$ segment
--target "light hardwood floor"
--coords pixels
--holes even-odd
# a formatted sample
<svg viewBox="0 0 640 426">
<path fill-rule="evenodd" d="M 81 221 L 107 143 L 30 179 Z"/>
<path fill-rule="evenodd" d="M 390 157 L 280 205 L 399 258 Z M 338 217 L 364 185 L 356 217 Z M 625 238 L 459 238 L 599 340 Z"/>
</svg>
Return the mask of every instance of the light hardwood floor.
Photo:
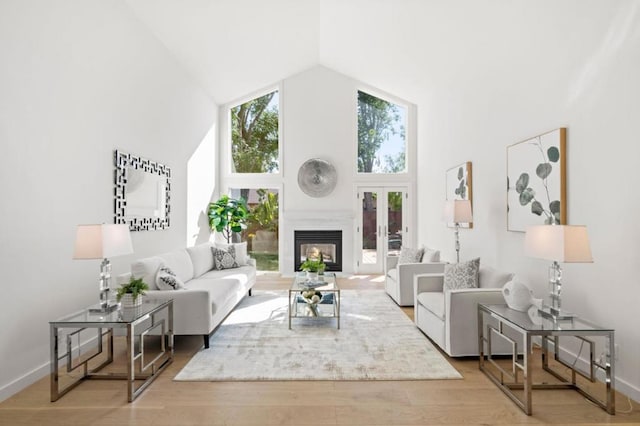
<svg viewBox="0 0 640 426">
<path fill-rule="evenodd" d="M 587 425 L 615 423 L 640 425 L 640 405 L 634 402 L 631 413 L 612 416 L 587 401 L 572 390 L 534 391 L 534 415 L 528 417 L 479 372 L 476 359 L 450 359 L 451 364 L 465 377 L 461 380 L 334 382 L 177 382 L 171 381 L 195 352 L 201 349 L 202 337 L 177 336 L 176 340 L 175 361 L 136 401 L 127 404 L 125 384 L 120 381 L 86 381 L 55 403 L 49 402 L 49 378 L 45 378 L 0 404 L 0 425 L 286 425 L 437 425 L 476 424 L 487 425 L 544 424 Z M 380 277 L 356 276 L 339 280 L 343 288 L 380 289 L 384 286 Z M 254 289 L 286 289 L 289 283 L 288 279 L 261 276 Z M 619 393 L 616 400 L 618 411 L 630 409 L 627 398 Z M 117 360 L 123 359 L 122 345 L 116 344 Z M 411 308 L 403 310 L 412 318 L 413 313 Z"/>
</svg>

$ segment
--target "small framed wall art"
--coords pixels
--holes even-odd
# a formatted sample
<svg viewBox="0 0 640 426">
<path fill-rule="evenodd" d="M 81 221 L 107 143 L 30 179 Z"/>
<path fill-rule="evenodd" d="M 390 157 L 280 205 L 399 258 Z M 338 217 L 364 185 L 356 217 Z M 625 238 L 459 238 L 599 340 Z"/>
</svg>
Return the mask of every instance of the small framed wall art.
<svg viewBox="0 0 640 426">
<path fill-rule="evenodd" d="M 446 172 L 446 200 L 469 200 L 473 206 L 472 191 L 472 162 L 465 162 L 449 169 Z M 474 223 L 470 223 L 459 223 L 460 227 L 465 228 L 472 228 Z M 448 223 L 447 227 L 455 227 L 454 223 Z"/>
<path fill-rule="evenodd" d="M 525 232 L 528 226 L 546 224 L 566 224 L 567 211 L 566 204 L 566 128 L 559 128 L 512 145 L 507 147 L 507 231 Z"/>
</svg>

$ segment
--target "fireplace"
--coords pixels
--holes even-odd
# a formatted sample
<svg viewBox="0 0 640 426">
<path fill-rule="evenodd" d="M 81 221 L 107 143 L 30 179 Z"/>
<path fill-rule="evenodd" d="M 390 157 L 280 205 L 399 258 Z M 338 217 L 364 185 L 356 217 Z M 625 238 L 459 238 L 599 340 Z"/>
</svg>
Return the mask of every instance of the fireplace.
<svg viewBox="0 0 640 426">
<path fill-rule="evenodd" d="M 294 233 L 294 271 L 300 270 L 300 265 L 308 258 L 319 258 L 321 253 L 326 267 L 326 271 L 342 271 L 342 230 L 302 231 L 296 230 Z"/>
</svg>

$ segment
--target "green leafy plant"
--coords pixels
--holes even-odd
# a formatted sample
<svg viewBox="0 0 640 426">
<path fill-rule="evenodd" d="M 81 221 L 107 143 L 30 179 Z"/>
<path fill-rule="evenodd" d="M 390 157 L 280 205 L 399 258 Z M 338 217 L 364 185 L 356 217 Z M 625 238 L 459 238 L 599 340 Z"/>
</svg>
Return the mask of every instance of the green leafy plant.
<svg viewBox="0 0 640 426">
<path fill-rule="evenodd" d="M 245 200 L 241 198 L 238 200 L 231 198 L 227 195 L 223 195 L 220 199 L 215 202 L 209 204 L 208 213 L 210 227 L 212 231 L 216 231 L 222 233 L 228 243 L 230 243 L 232 234 L 240 232 L 247 227 L 246 224 L 249 215 L 247 205 Z"/>
<path fill-rule="evenodd" d="M 561 212 L 561 204 L 560 200 L 551 200 L 548 188 L 547 180 L 553 169 L 552 163 L 557 163 L 560 158 L 560 153 L 557 147 L 552 146 L 546 150 L 546 155 L 539 136 L 536 142 L 532 143 L 539 149 L 543 161 L 536 166 L 536 175 L 541 179 L 546 195 L 547 208 L 537 199 L 535 190 L 529 186 L 530 178 L 529 174 L 525 172 L 521 173 L 516 182 L 515 188 L 519 196 L 519 201 L 520 205 L 525 206 L 531 203 L 531 212 L 538 216 L 545 215 L 545 224 L 560 224 Z"/>
<path fill-rule="evenodd" d="M 131 294 L 134 301 L 140 296 L 144 295 L 147 290 L 149 290 L 149 286 L 140 278 L 131 277 L 129 282 L 121 285 L 117 290 L 117 300 L 120 301 L 122 297 L 126 294 Z"/>
<path fill-rule="evenodd" d="M 313 272 L 323 272 L 327 265 L 323 262 L 322 258 L 316 259 L 307 258 L 301 265 L 300 267 L 302 271 Z"/>
</svg>

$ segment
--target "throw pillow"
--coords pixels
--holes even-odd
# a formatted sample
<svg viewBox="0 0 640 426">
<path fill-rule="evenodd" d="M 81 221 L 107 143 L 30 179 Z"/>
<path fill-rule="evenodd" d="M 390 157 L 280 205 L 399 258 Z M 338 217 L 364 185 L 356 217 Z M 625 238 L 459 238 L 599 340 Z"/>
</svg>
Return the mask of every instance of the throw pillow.
<svg viewBox="0 0 640 426">
<path fill-rule="evenodd" d="M 444 289 L 447 290 L 463 289 L 468 288 L 478 288 L 478 283 L 480 259 L 477 258 L 470 261 L 453 264 L 445 264 L 444 271 Z"/>
<path fill-rule="evenodd" d="M 440 251 L 438 250 L 434 250 L 429 248 L 425 248 L 424 253 L 422 257 L 422 263 L 431 263 L 440 262 Z"/>
<path fill-rule="evenodd" d="M 175 290 L 182 289 L 186 286 L 184 284 L 176 275 L 170 268 L 163 266 L 159 268 L 157 273 L 155 282 L 158 289 L 163 290 Z"/>
<path fill-rule="evenodd" d="M 234 243 L 230 244 L 220 243 L 216 243 L 215 246 L 224 250 L 228 251 L 229 247 L 234 247 L 235 252 L 235 256 L 238 266 L 244 266 L 248 264 L 247 242 L 243 242 L 239 243 Z"/>
<path fill-rule="evenodd" d="M 236 260 L 236 253 L 234 245 L 230 245 L 226 250 L 221 248 L 213 247 L 212 248 L 213 255 L 214 259 L 214 269 L 221 270 L 235 268 L 239 266 Z"/>
<path fill-rule="evenodd" d="M 423 255 L 424 249 L 420 248 L 421 249 L 415 249 L 402 246 L 400 254 L 399 256 L 398 264 L 413 263 L 420 263 Z"/>
</svg>

